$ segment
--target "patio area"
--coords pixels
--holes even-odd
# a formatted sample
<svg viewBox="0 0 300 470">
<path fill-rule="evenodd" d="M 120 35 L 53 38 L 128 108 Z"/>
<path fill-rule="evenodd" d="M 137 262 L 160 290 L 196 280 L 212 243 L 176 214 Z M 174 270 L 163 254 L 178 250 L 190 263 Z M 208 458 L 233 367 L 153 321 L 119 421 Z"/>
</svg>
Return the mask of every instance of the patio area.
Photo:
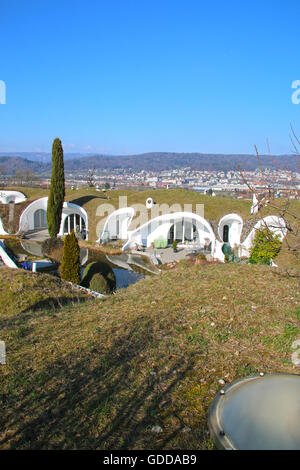
<svg viewBox="0 0 300 470">
<path fill-rule="evenodd" d="M 204 253 L 205 255 L 209 255 L 209 253 L 203 250 L 194 250 L 190 248 L 178 248 L 176 253 L 172 247 L 162 248 L 152 248 L 148 247 L 150 248 L 145 248 L 144 252 L 153 257 L 153 256 L 158 260 L 159 264 L 164 264 L 185 259 L 196 251 L 196 253 Z"/>
</svg>

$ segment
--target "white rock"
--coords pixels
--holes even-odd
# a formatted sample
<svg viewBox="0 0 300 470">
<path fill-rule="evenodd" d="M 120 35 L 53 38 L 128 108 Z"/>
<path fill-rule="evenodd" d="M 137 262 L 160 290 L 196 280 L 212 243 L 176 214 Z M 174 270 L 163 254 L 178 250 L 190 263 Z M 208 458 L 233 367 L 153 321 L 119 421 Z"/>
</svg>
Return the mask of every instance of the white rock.
<svg viewBox="0 0 300 470">
<path fill-rule="evenodd" d="M 5 343 L 4 341 L 0 341 L 0 364 L 6 364 L 6 350 Z"/>
<path fill-rule="evenodd" d="M 163 429 L 159 426 L 157 425 L 152 427 L 152 432 L 158 433 L 163 432 Z"/>
</svg>

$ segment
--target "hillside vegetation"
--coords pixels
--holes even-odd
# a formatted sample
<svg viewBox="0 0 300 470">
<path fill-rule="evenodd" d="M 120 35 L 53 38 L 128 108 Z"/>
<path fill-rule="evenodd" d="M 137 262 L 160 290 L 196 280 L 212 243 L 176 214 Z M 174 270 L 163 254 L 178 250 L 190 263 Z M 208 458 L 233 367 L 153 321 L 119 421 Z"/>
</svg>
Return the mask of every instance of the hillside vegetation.
<svg viewBox="0 0 300 470">
<path fill-rule="evenodd" d="M 1 399 L 0 432 L 0 449 L 212 449 L 213 445 L 208 434 L 207 419 L 208 408 L 216 393 L 222 386 L 219 381 L 231 382 L 239 377 L 261 372 L 300 372 L 291 360 L 292 342 L 300 337 L 300 302 L 299 279 L 287 277 L 276 269 L 264 266 L 224 264 L 192 265 L 182 262 L 175 268 L 144 280 L 103 300 L 88 300 L 82 304 L 70 303 L 58 308 L 52 308 L 51 301 L 67 297 L 63 284 L 51 283 L 48 275 L 0 269 L 1 301 L 0 329 L 7 348 L 7 364 L 0 366 Z M 38 306 L 38 299 L 29 301 L 30 293 L 34 293 L 41 285 L 42 301 Z M 160 426 L 162 432 L 154 432 L 154 426 Z M 7 279 L 11 272 L 17 277 Z M 22 296 L 28 296 L 28 300 L 23 303 Z"/>
</svg>

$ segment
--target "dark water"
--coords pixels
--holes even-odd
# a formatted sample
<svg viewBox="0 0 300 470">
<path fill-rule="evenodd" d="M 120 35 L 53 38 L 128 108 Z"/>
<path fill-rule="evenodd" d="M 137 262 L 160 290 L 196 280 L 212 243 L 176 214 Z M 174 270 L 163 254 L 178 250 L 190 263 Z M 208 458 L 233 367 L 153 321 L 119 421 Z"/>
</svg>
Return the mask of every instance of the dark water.
<svg viewBox="0 0 300 470">
<path fill-rule="evenodd" d="M 134 284 L 145 277 L 142 273 L 138 273 L 134 271 L 128 271 L 124 269 L 116 268 L 115 270 L 113 267 L 113 271 L 115 275 L 116 279 L 116 289 L 119 290 L 117 289 L 127 288 L 129 285 Z"/>
</svg>

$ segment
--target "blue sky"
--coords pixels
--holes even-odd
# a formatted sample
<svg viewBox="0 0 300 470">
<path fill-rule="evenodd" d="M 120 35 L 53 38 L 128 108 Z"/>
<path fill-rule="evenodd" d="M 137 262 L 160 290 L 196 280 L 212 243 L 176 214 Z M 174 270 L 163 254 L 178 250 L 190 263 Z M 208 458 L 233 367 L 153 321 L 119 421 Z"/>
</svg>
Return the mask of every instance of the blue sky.
<svg viewBox="0 0 300 470">
<path fill-rule="evenodd" d="M 216 153 L 253 153 L 255 143 L 262 153 L 267 151 L 266 141 L 268 137 L 272 153 L 290 152 L 289 127 L 291 122 L 300 135 L 300 105 L 292 104 L 292 82 L 300 79 L 299 0 L 228 1 L 126 0 L 71 0 L 31 0 L 25 1 L 1 0 L 0 8 L 1 28 L 0 80 L 6 83 L 6 104 L 0 104 L 0 151 L 51 151 L 52 140 L 59 136 L 63 142 L 65 152 L 81 152 L 121 154 L 163 151 Z"/>
</svg>

